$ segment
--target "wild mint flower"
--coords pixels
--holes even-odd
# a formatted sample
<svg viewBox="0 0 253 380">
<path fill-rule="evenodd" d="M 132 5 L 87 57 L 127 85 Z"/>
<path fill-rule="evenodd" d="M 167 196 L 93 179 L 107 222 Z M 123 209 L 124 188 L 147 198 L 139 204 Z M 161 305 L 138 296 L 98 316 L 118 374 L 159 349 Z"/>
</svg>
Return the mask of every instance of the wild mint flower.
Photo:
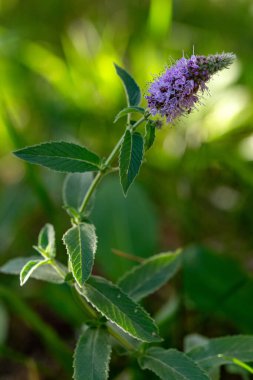
<svg viewBox="0 0 253 380">
<path fill-rule="evenodd" d="M 153 116 L 157 114 L 167 119 L 167 122 L 172 122 L 177 118 L 191 112 L 195 105 L 199 100 L 199 96 L 205 92 L 208 89 L 206 84 L 215 73 L 225 68 L 228 68 L 235 58 L 235 55 L 231 53 L 224 53 L 220 54 L 205 56 L 192 55 L 190 59 L 182 58 L 176 62 L 173 66 L 169 68 L 160 76 L 153 81 L 150 86 L 146 98 L 148 102 L 148 107 L 150 112 Z"/>
</svg>

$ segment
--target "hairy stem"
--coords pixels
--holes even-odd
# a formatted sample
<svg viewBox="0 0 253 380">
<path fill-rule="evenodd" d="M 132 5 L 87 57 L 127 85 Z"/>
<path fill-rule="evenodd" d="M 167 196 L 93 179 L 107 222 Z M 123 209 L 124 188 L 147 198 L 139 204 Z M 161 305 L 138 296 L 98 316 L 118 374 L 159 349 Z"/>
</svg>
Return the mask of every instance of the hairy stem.
<svg viewBox="0 0 253 380">
<path fill-rule="evenodd" d="M 128 350 L 133 351 L 133 350 L 135 351 L 136 349 L 132 344 L 121 335 L 117 332 L 111 324 L 107 324 L 107 329 L 110 335 L 116 339 L 120 344 Z"/>
<path fill-rule="evenodd" d="M 62 268 L 57 263 L 54 259 L 51 259 L 49 263 L 50 263 L 50 264 L 55 270 L 64 281 L 66 276 L 67 275 L 67 271 L 66 271 Z"/>
<path fill-rule="evenodd" d="M 117 154 L 123 141 L 124 135 L 122 135 L 118 142 L 115 146 L 110 154 L 106 160 L 104 164 L 104 169 L 99 171 L 95 177 L 88 190 L 79 209 L 79 213 L 81 214 L 85 209 L 93 193 L 100 181 L 106 173 L 107 170 L 110 165 Z M 142 118 L 138 120 L 135 124 L 130 127 L 134 131 L 141 123 L 147 119 L 147 116 L 143 116 Z"/>
</svg>

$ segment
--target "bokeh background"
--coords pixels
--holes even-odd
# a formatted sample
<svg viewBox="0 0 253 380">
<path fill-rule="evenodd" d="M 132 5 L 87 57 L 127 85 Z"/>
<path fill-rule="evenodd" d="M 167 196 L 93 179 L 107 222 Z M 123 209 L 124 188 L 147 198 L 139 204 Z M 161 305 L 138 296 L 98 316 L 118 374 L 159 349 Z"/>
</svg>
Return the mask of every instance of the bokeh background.
<svg viewBox="0 0 253 380">
<path fill-rule="evenodd" d="M 222 335 L 253 332 L 253 102 L 253 0 L 109 0 L 105 1 L 69 0 L 0 0 L 0 224 L 0 265 L 14 257 L 31 255 L 40 228 L 48 221 L 56 227 L 59 261 L 67 259 L 60 239 L 70 223 L 62 207 L 61 191 L 64 175 L 24 164 L 10 153 L 20 147 L 50 140 L 64 140 L 82 143 L 105 157 L 124 130 L 123 121 L 113 125 L 114 116 L 124 105 L 124 91 L 112 65 L 115 61 L 130 71 L 145 93 L 148 81 L 183 54 L 212 54 L 218 52 L 234 52 L 238 58 L 230 69 L 219 74 L 210 84 L 210 94 L 204 97 L 199 109 L 173 126 L 165 126 L 158 132 L 155 145 L 149 153 L 137 182 L 126 199 L 122 198 L 117 176 L 108 177 L 101 185 L 91 217 L 96 225 L 99 239 L 96 271 L 114 280 L 135 263 L 113 254 L 112 248 L 143 257 L 181 247 L 187 250 L 182 271 L 154 297 L 147 299 L 146 306 L 157 318 L 167 347 L 173 346 L 182 349 L 185 335 L 195 333 L 213 337 Z M 17 277 L 0 275 L 0 379 L 7 380 L 71 378 L 71 352 L 82 323 L 82 314 L 67 288 L 32 280 L 21 289 Z M 136 362 L 112 358 L 111 380 L 141 380 L 148 374 L 137 371 Z M 233 367 L 222 378 L 241 379 Z M 148 372 L 150 379 L 157 378 Z"/>
</svg>

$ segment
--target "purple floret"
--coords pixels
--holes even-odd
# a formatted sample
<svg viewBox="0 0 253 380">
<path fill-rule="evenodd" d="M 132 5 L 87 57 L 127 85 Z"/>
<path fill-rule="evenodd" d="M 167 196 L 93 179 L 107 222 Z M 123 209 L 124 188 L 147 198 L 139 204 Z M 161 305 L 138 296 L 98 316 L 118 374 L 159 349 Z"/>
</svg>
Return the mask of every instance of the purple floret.
<svg viewBox="0 0 253 380">
<path fill-rule="evenodd" d="M 205 92 L 207 89 L 206 83 L 208 82 L 212 75 L 224 68 L 228 68 L 230 64 L 234 61 L 235 55 L 231 53 L 223 53 L 221 54 L 202 56 L 192 55 L 190 59 L 182 58 L 176 62 L 173 66 L 169 68 L 159 77 L 152 82 L 148 90 L 148 94 L 146 98 L 148 102 L 148 107 L 150 112 L 153 116 L 159 114 L 167 119 L 167 122 L 172 122 L 177 118 L 183 115 L 190 113 L 199 99 L 199 95 Z"/>
</svg>

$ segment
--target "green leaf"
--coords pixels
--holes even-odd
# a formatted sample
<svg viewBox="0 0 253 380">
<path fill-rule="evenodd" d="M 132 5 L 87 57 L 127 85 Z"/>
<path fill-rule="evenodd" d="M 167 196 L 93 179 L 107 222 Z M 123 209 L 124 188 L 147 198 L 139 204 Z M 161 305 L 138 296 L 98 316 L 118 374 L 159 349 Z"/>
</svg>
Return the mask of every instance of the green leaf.
<svg viewBox="0 0 253 380">
<path fill-rule="evenodd" d="M 21 270 L 20 275 L 20 284 L 21 286 L 24 285 L 29 278 L 36 269 L 48 263 L 49 260 L 29 260 L 31 261 L 27 262 Z"/>
<path fill-rule="evenodd" d="M 240 335 L 238 336 L 233 336 L 210 339 L 205 344 L 201 344 L 201 346 L 195 348 L 189 352 L 187 354 L 203 368 L 208 369 L 212 367 L 219 366 L 227 363 L 231 363 L 231 358 L 235 358 L 242 361 L 247 362 L 253 362 L 253 336 L 245 335 Z"/>
<path fill-rule="evenodd" d="M 181 252 L 173 253 L 169 252 L 167 253 L 162 253 L 145 260 L 145 261 L 128 272 L 119 280 L 118 284 L 120 288 L 132 298 L 136 301 L 140 300 L 146 296 L 153 293 L 163 285 L 176 273 L 180 266 L 181 262 Z"/>
<path fill-rule="evenodd" d="M 121 118 L 130 113 L 139 113 L 144 115 L 145 111 L 145 109 L 141 107 L 134 106 L 130 106 L 123 109 L 117 114 L 114 120 L 114 124 L 115 123 Z"/>
<path fill-rule="evenodd" d="M 145 132 L 146 132 L 144 137 L 145 141 L 145 148 L 146 150 L 150 149 L 153 144 L 155 140 L 155 136 L 156 130 L 155 123 L 153 121 L 149 120 L 148 121 L 145 126 Z"/>
<path fill-rule="evenodd" d="M 192 360 L 186 355 L 181 352 L 174 349 L 170 349 L 166 350 L 162 348 L 154 347 L 147 350 L 143 356 L 139 359 L 139 363 L 142 369 L 148 369 L 152 371 L 163 380 L 173 379 L 174 380 L 210 380 L 207 374 Z"/>
<path fill-rule="evenodd" d="M 101 327 L 99 328 L 88 328 L 84 331 L 80 337 L 75 350 L 74 355 L 74 380 L 104 380 L 108 379 L 109 371 L 109 364 L 111 352 L 111 348 L 107 331 Z"/>
<path fill-rule="evenodd" d="M 85 222 L 73 227 L 66 232 L 63 237 L 63 240 L 66 246 L 69 257 L 71 264 L 73 276 L 80 287 L 85 283 L 89 277 L 92 271 L 97 244 L 97 239 L 94 226 Z"/>
<path fill-rule="evenodd" d="M 96 154 L 81 146 L 73 143 L 63 142 L 50 142 L 23 148 L 13 153 L 20 158 L 31 163 L 38 164 L 57 171 L 64 172 L 78 172 L 95 171 L 99 169 L 100 165 L 100 158 Z"/>
<path fill-rule="evenodd" d="M 88 281 L 83 288 L 83 296 L 103 315 L 130 335 L 142 341 L 151 342 L 159 341 L 161 340 L 158 334 L 158 329 L 154 322 L 147 313 L 140 305 L 136 303 L 120 290 L 120 288 L 103 278 L 92 276 Z"/>
<path fill-rule="evenodd" d="M 120 170 L 120 178 L 123 191 L 126 197 L 129 188 L 138 174 L 142 163 L 143 157 L 143 151 L 144 143 L 142 135 L 136 132 L 132 133 L 128 130 L 126 130 L 122 144 L 120 154 L 120 160 L 119 164 Z"/>
<path fill-rule="evenodd" d="M 121 79 L 123 83 L 126 92 L 127 102 L 128 106 L 138 106 L 140 102 L 141 98 L 141 92 L 139 87 L 135 81 L 126 70 L 125 70 L 116 64 L 114 64 L 116 71 L 118 75 Z"/>
<path fill-rule="evenodd" d="M 54 258 L 56 253 L 55 242 L 55 234 L 54 227 L 50 224 L 46 224 L 41 230 L 39 234 L 38 241 L 38 250 L 44 252 L 45 252 L 45 256 L 50 258 Z"/>
<path fill-rule="evenodd" d="M 60 284 L 64 282 L 62 278 L 55 270 L 51 265 L 47 264 L 45 264 L 37 269 L 35 272 L 31 273 L 30 277 L 39 280 L 41 280 L 53 283 Z M 0 272 L 5 274 L 18 275 L 19 275 L 22 269 L 29 261 L 34 260 L 38 260 L 38 256 L 31 256 L 29 257 L 22 257 L 13 259 L 9 261 L 2 266 L 0 268 Z M 60 266 L 63 271 L 67 273 L 67 268 L 63 265 L 57 261 L 57 265 Z"/>
<path fill-rule="evenodd" d="M 63 201 L 66 208 L 70 208 L 75 210 L 78 213 L 83 200 L 93 180 L 93 173 L 89 172 L 84 173 L 80 173 L 68 174 L 65 179 L 63 187 Z M 88 212 L 90 211 L 94 198 L 94 192 L 89 204 Z M 87 208 L 86 211 L 86 216 L 87 214 Z"/>
</svg>

